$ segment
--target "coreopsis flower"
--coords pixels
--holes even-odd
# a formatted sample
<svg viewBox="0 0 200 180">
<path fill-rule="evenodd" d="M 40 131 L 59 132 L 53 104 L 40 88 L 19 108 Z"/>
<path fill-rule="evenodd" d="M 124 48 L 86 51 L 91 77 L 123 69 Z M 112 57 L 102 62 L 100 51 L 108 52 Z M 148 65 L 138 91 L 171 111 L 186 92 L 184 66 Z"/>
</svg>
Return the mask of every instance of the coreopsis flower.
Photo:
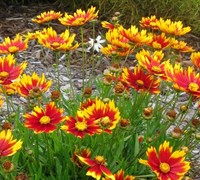
<svg viewBox="0 0 200 180">
<path fill-rule="evenodd" d="M 16 93 L 17 93 L 17 91 L 18 81 L 15 81 L 10 84 L 6 85 L 2 85 L 2 87 L 0 87 L 0 93 L 6 93 L 8 95 L 12 95 Z"/>
<path fill-rule="evenodd" d="M 8 54 L 12 53 L 11 54 L 25 50 L 28 48 L 28 39 L 23 40 L 22 38 L 23 37 L 19 35 L 21 34 L 17 34 L 14 39 L 11 39 L 8 37 L 5 38 L 4 43 L 3 41 L 0 45 L 0 54 Z"/>
<path fill-rule="evenodd" d="M 148 148 L 146 154 L 148 159 L 146 160 L 140 159 L 139 162 L 150 167 L 152 171 L 156 174 L 159 180 L 181 180 L 186 173 L 187 173 L 190 168 L 190 163 L 186 161 L 185 160 L 185 152 L 182 150 L 177 150 L 173 152 L 173 147 L 171 146 L 169 146 L 169 142 L 167 141 L 164 142 L 164 143 L 159 146 L 159 149 L 158 153 L 155 147 L 152 147 Z"/>
<path fill-rule="evenodd" d="M 150 52 L 143 49 L 143 50 L 139 52 L 136 54 L 136 58 L 138 61 L 139 65 L 143 67 L 145 69 L 151 74 L 159 77 L 165 80 L 166 79 L 165 70 L 165 66 L 170 63 L 168 59 L 168 61 L 163 61 L 162 63 L 163 56 L 164 58 L 164 53 L 161 51 L 155 51 L 151 54 Z"/>
<path fill-rule="evenodd" d="M 10 55 L 0 57 L 0 84 L 3 85 L 8 85 L 12 83 L 15 80 L 20 77 L 20 76 L 24 70 L 26 68 L 27 64 L 26 62 L 20 63 L 19 65 L 15 65 L 16 63 L 16 58 L 15 60 L 14 55 L 8 54 Z"/>
<path fill-rule="evenodd" d="M 22 141 L 20 140 L 13 139 L 13 136 L 10 129 L 6 130 L 4 130 L 0 132 L 0 145 L 1 143 L 0 150 L 0 157 L 5 156 L 11 156 L 17 152 L 22 146 Z"/>
<path fill-rule="evenodd" d="M 135 177 L 131 175 L 126 175 L 125 177 L 124 172 L 121 168 L 120 170 L 119 170 L 114 174 L 113 174 L 115 178 L 115 180 L 135 180 Z M 103 178 L 101 179 L 103 180 L 111 180 L 111 178 L 107 177 Z"/>
<path fill-rule="evenodd" d="M 54 20 L 59 18 L 63 15 L 59 12 L 56 12 L 53 10 L 45 12 L 44 12 L 39 15 L 35 18 L 32 19 L 32 21 L 40 24 Z"/>
<path fill-rule="evenodd" d="M 101 129 L 97 123 L 97 121 L 93 118 L 86 118 L 83 112 L 81 111 L 77 111 L 76 116 L 75 118 L 71 116 L 68 116 L 67 115 L 65 124 L 62 127 L 61 125 L 61 129 L 68 133 L 72 134 L 77 137 L 80 138 L 84 138 L 86 134 L 91 136 L 95 134 L 95 133 L 99 134 Z"/>
<path fill-rule="evenodd" d="M 87 108 L 93 104 L 96 103 L 96 100 L 94 99 L 87 98 L 86 101 L 81 103 L 80 108 L 82 110 L 86 109 Z"/>
<path fill-rule="evenodd" d="M 79 161 L 81 161 L 88 166 L 90 167 L 87 170 L 86 176 L 87 174 L 87 176 L 91 176 L 97 180 L 100 180 L 102 176 L 103 175 L 104 175 L 112 180 L 115 180 L 115 178 L 113 174 L 111 172 L 106 166 L 106 161 L 104 157 L 99 155 L 98 155 L 93 159 L 80 156 L 77 157 L 81 160 Z"/>
<path fill-rule="evenodd" d="M 157 21 L 157 25 L 159 29 L 163 32 L 174 35 L 179 36 L 183 35 L 191 31 L 191 28 L 189 26 L 185 27 L 183 27 L 183 25 L 181 21 L 174 21 L 174 22 L 169 19 L 165 20 L 162 18 L 161 18 Z"/>
<path fill-rule="evenodd" d="M 187 69 L 183 69 L 180 64 L 175 64 L 175 65 L 173 68 L 171 65 L 167 66 L 165 71 L 168 79 L 172 82 L 173 82 L 173 87 L 178 90 L 188 93 L 196 97 L 200 97 L 200 74 L 195 72 L 193 67 L 189 66 Z"/>
<path fill-rule="evenodd" d="M 121 26 L 120 24 L 116 23 L 117 24 L 110 23 L 106 21 L 102 21 L 101 23 L 103 28 L 105 28 L 111 30 L 111 31 Z"/>
<path fill-rule="evenodd" d="M 47 28 L 45 28 L 42 32 L 38 34 L 38 42 L 44 46 L 50 49 L 60 51 L 68 51 L 76 49 L 79 45 L 78 43 L 74 44 L 74 39 L 76 35 L 74 34 L 70 35 L 69 30 L 67 29 L 62 33 L 59 35 L 57 35 L 57 32 L 51 27 Z"/>
<path fill-rule="evenodd" d="M 168 47 L 168 45 L 169 47 L 171 43 L 170 42 L 170 38 L 167 38 L 165 34 L 166 33 L 163 33 L 160 35 L 153 34 L 153 38 L 151 42 L 150 41 L 149 45 L 156 49 L 163 49 Z"/>
<path fill-rule="evenodd" d="M 141 21 L 139 21 L 141 27 L 144 28 L 158 29 L 156 21 L 157 23 L 158 20 L 154 14 L 154 16 L 146 17 L 142 17 Z"/>
<path fill-rule="evenodd" d="M 91 8 L 90 8 L 86 11 L 79 9 L 73 14 L 75 15 L 70 15 L 67 13 L 65 13 L 63 17 L 59 18 L 60 23 L 67 26 L 80 26 L 86 24 L 88 22 L 93 20 L 94 19 L 98 18 L 98 11 L 96 11 L 96 7 L 91 6 Z"/>
<path fill-rule="evenodd" d="M 152 35 L 148 35 L 146 30 L 141 30 L 141 33 L 140 30 L 139 32 L 137 27 L 132 25 L 129 29 L 126 29 L 121 26 L 120 28 L 119 26 L 119 31 L 123 37 L 124 36 L 126 38 L 132 43 L 138 46 L 139 46 L 146 44 L 150 44 L 148 43 L 152 42 Z"/>
<path fill-rule="evenodd" d="M 26 119 L 25 120 L 24 126 L 34 131 L 34 133 L 41 133 L 45 132 L 46 133 L 50 133 L 56 130 L 57 128 L 57 124 L 58 124 L 65 120 L 65 117 L 62 115 L 63 111 L 62 109 L 57 108 L 54 102 L 49 102 L 51 103 L 46 104 L 45 108 L 40 107 L 38 106 L 34 107 L 33 111 L 31 113 L 27 113 L 22 116 Z"/>
<path fill-rule="evenodd" d="M 43 73 L 40 78 L 35 72 L 30 76 L 25 74 L 22 75 L 22 77 L 18 83 L 17 87 L 17 91 L 21 96 L 26 97 L 39 97 L 45 92 L 49 89 L 52 83 L 52 80 L 47 81 L 45 77 L 44 73 Z"/>
<path fill-rule="evenodd" d="M 132 53 L 134 49 L 134 47 L 129 44 L 129 40 L 123 36 L 122 36 L 118 30 L 119 29 L 114 29 L 111 31 L 110 29 L 106 34 L 106 40 L 107 40 L 109 44 L 105 47 L 101 48 L 101 52 L 104 54 L 108 55 L 121 56 L 126 56 Z"/>
<path fill-rule="evenodd" d="M 102 44 L 106 41 L 103 39 L 102 40 L 100 35 L 98 35 L 96 39 L 88 38 L 90 39 L 88 43 L 89 43 L 89 48 L 88 46 L 87 50 L 93 49 L 95 51 L 99 52 L 100 50 L 103 46 L 100 44 Z"/>
<path fill-rule="evenodd" d="M 148 73 L 144 72 L 144 71 L 140 66 L 136 66 L 132 72 L 129 68 L 124 68 L 122 72 L 122 77 L 123 81 L 125 81 L 129 86 L 137 91 L 142 92 L 149 92 L 154 94 L 158 94 L 160 91 L 159 89 L 160 81 L 159 79 Z"/>
<path fill-rule="evenodd" d="M 87 119 L 92 119 L 98 122 L 98 124 L 104 132 L 111 133 L 112 131 L 116 126 L 120 119 L 120 113 L 118 108 L 114 106 L 116 105 L 115 104 L 113 100 L 110 100 L 107 102 L 106 103 L 96 98 L 94 103 L 92 105 L 85 109 L 83 111 Z"/>
<path fill-rule="evenodd" d="M 121 57 L 125 57 L 132 53 L 134 49 L 131 50 L 130 48 L 131 46 L 129 44 L 125 43 L 124 42 L 123 47 L 118 47 L 111 44 L 109 44 L 106 46 L 101 48 L 101 52 L 105 55 L 114 56 Z"/>
<path fill-rule="evenodd" d="M 200 68 L 200 52 L 193 52 L 192 54 L 191 52 L 190 58 L 192 62 L 196 67 Z"/>
<path fill-rule="evenodd" d="M 179 41 L 174 38 L 171 38 L 170 41 L 170 47 L 181 52 L 193 52 L 194 50 L 192 46 L 188 46 L 186 42 L 183 41 Z"/>
<path fill-rule="evenodd" d="M 81 162 L 77 156 L 80 156 L 86 158 L 91 158 L 91 151 L 88 147 L 87 149 L 85 148 L 83 149 L 76 149 L 73 154 L 71 160 L 72 162 L 76 164 L 79 168 L 82 168 L 84 164 L 84 163 Z"/>
</svg>

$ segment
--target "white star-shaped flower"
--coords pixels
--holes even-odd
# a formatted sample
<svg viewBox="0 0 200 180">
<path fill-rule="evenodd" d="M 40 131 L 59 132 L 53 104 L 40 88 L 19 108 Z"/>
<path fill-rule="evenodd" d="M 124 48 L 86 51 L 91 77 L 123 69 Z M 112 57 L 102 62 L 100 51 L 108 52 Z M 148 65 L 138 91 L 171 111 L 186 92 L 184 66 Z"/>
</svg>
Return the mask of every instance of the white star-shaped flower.
<svg viewBox="0 0 200 180">
<path fill-rule="evenodd" d="M 91 40 L 88 41 L 89 45 L 90 46 L 86 49 L 89 50 L 93 48 L 95 52 L 96 51 L 99 52 L 100 50 L 100 49 L 104 46 L 100 45 L 106 41 L 103 39 L 102 40 L 100 35 L 98 35 L 96 39 L 88 38 Z"/>
</svg>

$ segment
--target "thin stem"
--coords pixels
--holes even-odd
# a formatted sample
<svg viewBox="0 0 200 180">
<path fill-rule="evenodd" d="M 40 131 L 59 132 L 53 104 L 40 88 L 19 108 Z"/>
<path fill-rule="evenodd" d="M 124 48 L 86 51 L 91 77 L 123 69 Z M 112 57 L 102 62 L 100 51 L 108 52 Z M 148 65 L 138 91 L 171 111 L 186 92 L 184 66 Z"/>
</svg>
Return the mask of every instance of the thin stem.
<svg viewBox="0 0 200 180">
<path fill-rule="evenodd" d="M 66 63 L 67 69 L 67 73 L 69 78 L 70 84 L 70 98 L 71 96 L 74 100 L 75 98 L 75 94 L 72 81 L 71 70 L 70 60 L 71 58 L 70 53 L 68 53 L 66 54 L 67 60 L 66 58 L 67 62 L 67 65 Z"/>
<path fill-rule="evenodd" d="M 59 65 L 59 56 L 60 52 L 58 50 L 56 53 L 56 68 L 57 82 L 57 88 L 60 89 L 60 81 L 59 76 L 60 78 Z"/>
</svg>

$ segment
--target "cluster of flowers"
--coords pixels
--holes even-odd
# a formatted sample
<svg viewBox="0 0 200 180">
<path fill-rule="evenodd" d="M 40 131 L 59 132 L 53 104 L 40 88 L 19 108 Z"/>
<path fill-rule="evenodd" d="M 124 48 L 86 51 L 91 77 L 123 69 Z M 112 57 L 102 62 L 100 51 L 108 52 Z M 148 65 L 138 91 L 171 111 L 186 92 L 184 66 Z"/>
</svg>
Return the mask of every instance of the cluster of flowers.
<svg viewBox="0 0 200 180">
<path fill-rule="evenodd" d="M 145 46 L 151 49 L 151 51 L 143 49 L 135 55 L 139 64 L 132 69 L 128 68 L 119 69 L 118 65 L 113 66 L 114 70 L 104 73 L 103 83 L 110 84 L 114 82 L 116 94 L 129 93 L 133 89 L 140 93 L 145 92 L 156 94 L 160 93 L 160 85 L 163 81 L 172 83 L 174 88 L 187 93 L 196 98 L 200 98 L 200 75 L 193 66 L 184 69 L 180 63 L 172 62 L 172 59 L 163 60 L 167 49 L 173 52 L 173 50 L 181 52 L 192 52 L 190 58 L 196 68 L 200 68 L 200 52 L 197 52 L 185 42 L 176 40 L 174 36 L 181 36 L 191 31 L 190 27 L 183 27 L 182 22 L 173 22 L 169 20 L 158 19 L 154 16 L 143 18 L 140 22 L 141 27 L 146 28 L 150 28 L 154 33 L 149 33 L 145 30 L 139 31 L 136 26 L 131 26 L 128 30 L 119 24 L 117 18 L 111 23 L 103 21 L 102 26 L 109 29 L 105 37 L 108 44 L 104 47 L 100 44 L 106 42 L 98 36 L 96 40 L 90 39 L 92 49 L 98 51 L 107 56 L 111 56 L 115 61 L 123 57 L 127 57 L 134 52 L 135 49 Z M 71 34 L 68 29 L 59 35 L 51 26 L 42 30 L 27 34 L 23 36 L 17 34 L 14 39 L 6 38 L 4 42 L 0 44 L 0 54 L 9 54 L 0 57 L 0 76 L 1 94 L 6 96 L 16 93 L 26 98 L 39 98 L 53 85 L 51 80 L 47 81 L 44 74 L 40 76 L 34 72 L 32 75 L 22 74 L 28 63 L 26 62 L 16 65 L 15 54 L 28 48 L 28 42 L 35 39 L 43 46 L 54 51 L 68 52 L 79 48 L 79 43 L 75 42 L 75 34 Z M 57 107 L 55 102 L 50 102 L 44 107 L 38 105 L 33 108 L 32 112 L 28 112 L 23 115 L 25 120 L 24 125 L 27 128 L 32 130 L 36 133 L 50 133 L 56 130 L 58 124 L 64 122 L 61 127 L 62 130 L 79 138 L 83 138 L 88 135 L 100 134 L 104 132 L 110 134 L 118 123 L 129 123 L 121 118 L 119 109 L 115 105 L 114 100 L 109 100 L 105 102 L 98 98 L 90 99 L 90 98 L 80 104 L 75 116 L 67 116 L 63 115 L 64 110 Z M 158 179 L 165 180 L 169 179 L 173 180 L 183 178 L 190 168 L 190 163 L 185 160 L 185 151 L 174 151 L 167 141 L 160 145 L 158 152 L 155 147 L 149 147 L 146 153 L 148 160 L 139 159 L 139 162 L 150 167 L 153 172 L 157 175 Z M 84 149 L 83 151 L 74 153 L 73 161 L 80 167 L 83 163 L 89 166 L 86 174 L 99 180 L 105 174 L 104 180 L 114 179 L 119 180 L 132 180 L 136 178 L 132 175 L 128 175 L 124 178 L 124 172 L 122 169 L 114 174 L 106 167 L 106 161 L 104 157 L 99 155 L 92 159 L 90 150 Z M 59 12 L 50 11 L 43 13 L 32 20 L 33 22 L 42 23 L 57 19 L 65 26 L 81 26 L 90 21 L 95 20 L 98 16 L 98 12 L 94 6 L 86 11 L 78 10 L 72 16 L 66 13 L 63 15 Z M 13 140 L 11 130 L 3 130 L 0 134 L 0 156 L 10 156 L 16 153 L 22 146 L 22 141 Z M 0 103 L 2 107 L 3 102 L 2 97 Z M 158 34 L 159 30 L 163 33 Z M 155 48 L 156 50 L 152 53 Z"/>
</svg>

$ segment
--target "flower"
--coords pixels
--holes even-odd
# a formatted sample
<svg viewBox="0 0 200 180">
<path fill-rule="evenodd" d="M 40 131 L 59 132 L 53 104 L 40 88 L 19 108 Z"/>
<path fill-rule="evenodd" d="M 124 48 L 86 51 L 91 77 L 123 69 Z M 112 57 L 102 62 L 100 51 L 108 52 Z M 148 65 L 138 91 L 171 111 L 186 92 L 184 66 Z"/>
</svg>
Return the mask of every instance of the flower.
<svg viewBox="0 0 200 180">
<path fill-rule="evenodd" d="M 53 50 L 64 51 L 68 51 L 76 49 L 79 45 L 77 42 L 74 46 L 73 44 L 75 36 L 75 34 L 72 34 L 70 37 L 69 30 L 66 29 L 64 32 L 59 35 L 57 35 L 57 32 L 51 27 L 47 28 L 44 28 L 42 32 L 38 34 L 38 42 L 44 46 L 48 48 Z"/>
<path fill-rule="evenodd" d="M 187 43 L 183 41 L 179 41 L 174 38 L 171 38 L 170 41 L 170 47 L 173 49 L 177 50 L 181 52 L 193 52 L 194 50 L 192 46 L 187 46 Z"/>
<path fill-rule="evenodd" d="M 17 87 L 17 91 L 21 96 L 26 97 L 39 97 L 45 92 L 49 89 L 52 83 L 52 81 L 50 80 L 48 81 L 47 82 L 44 74 L 44 72 L 40 78 L 35 72 L 31 76 L 24 74 L 23 75 L 19 82 Z"/>
<path fill-rule="evenodd" d="M 83 157 L 82 156 L 78 156 L 78 157 L 80 160 L 81 161 L 85 164 L 89 166 L 88 170 L 87 171 L 86 175 L 91 176 L 94 178 L 96 178 L 96 180 L 100 180 L 100 179 L 102 175 L 102 174 L 111 179 L 111 180 L 115 180 L 115 178 L 111 172 L 106 166 L 106 162 L 103 156 L 97 155 L 94 159 Z"/>
<path fill-rule="evenodd" d="M 18 81 L 15 81 L 10 84 L 6 85 L 2 85 L 2 87 L 0 87 L 0 93 L 5 93 L 6 91 L 7 95 L 12 95 L 16 93 L 17 91 L 17 89 Z"/>
<path fill-rule="evenodd" d="M 10 84 L 15 80 L 20 77 L 20 76 L 25 68 L 26 68 L 27 64 L 28 63 L 24 62 L 16 66 L 15 64 L 16 60 L 14 57 L 14 55 L 8 54 L 10 55 L 0 57 L 0 84 L 3 85 L 8 85 Z"/>
<path fill-rule="evenodd" d="M 148 43 L 152 42 L 152 37 L 151 35 L 147 35 L 146 30 L 141 30 L 143 31 L 139 32 L 137 27 L 132 25 L 129 29 L 126 29 L 121 26 L 120 28 L 119 26 L 119 31 L 121 34 L 123 36 L 129 40 L 131 42 L 135 44 L 137 45 L 135 46 L 140 46 L 146 44 L 150 44 Z"/>
<path fill-rule="evenodd" d="M 135 180 L 135 177 L 131 175 L 126 175 L 124 178 L 124 171 L 121 169 L 119 170 L 114 174 L 113 174 L 115 178 L 115 180 Z M 107 177 L 103 178 L 101 179 L 103 180 L 111 180 L 111 178 Z"/>
<path fill-rule="evenodd" d="M 191 52 L 190 58 L 192 62 L 196 67 L 200 68 L 200 52 L 193 52 L 192 54 Z"/>
<path fill-rule="evenodd" d="M 22 142 L 21 140 L 17 141 L 16 139 L 13 139 L 13 136 L 10 129 L 6 130 L 4 130 L 0 132 L 0 157 L 5 156 L 11 156 L 17 152 L 22 146 Z"/>
<path fill-rule="evenodd" d="M 162 18 L 161 18 L 157 21 L 157 25 L 160 30 L 166 33 L 171 34 L 178 36 L 184 35 L 185 34 L 191 31 L 191 29 L 188 25 L 187 27 L 183 27 L 183 25 L 181 21 L 176 21 L 174 22 L 169 19 L 165 20 Z"/>
<path fill-rule="evenodd" d="M 164 53 L 161 51 L 155 51 L 154 53 L 150 54 L 150 52 L 143 49 L 143 50 L 137 53 L 136 55 L 136 59 L 137 59 L 140 66 L 147 70 L 150 74 L 158 76 L 165 80 L 166 78 L 165 72 L 165 68 L 166 64 L 169 64 L 169 61 L 170 60 L 161 62 L 164 56 Z"/>
<path fill-rule="evenodd" d="M 148 158 L 148 160 L 139 159 L 139 162 L 150 167 L 153 172 L 156 173 L 157 176 L 159 180 L 170 180 L 168 179 L 175 180 L 179 180 L 183 178 L 183 177 L 187 172 L 190 168 L 190 163 L 186 161 L 185 160 L 185 153 L 183 150 L 179 151 L 179 150 L 172 152 L 173 149 L 174 148 L 169 146 L 169 142 L 167 141 L 164 142 L 164 143 L 159 146 L 159 152 L 156 151 L 155 147 L 152 147 L 148 148 L 146 153 Z"/>
<path fill-rule="evenodd" d="M 28 39 L 23 40 L 25 41 L 22 40 L 22 36 L 21 36 L 18 34 L 17 34 L 14 39 L 10 39 L 9 37 L 5 38 L 4 42 L 0 44 L 0 54 L 5 54 L 14 53 L 25 50 L 28 48 Z"/>
<path fill-rule="evenodd" d="M 76 116 L 76 118 L 71 117 L 73 116 L 68 116 L 66 117 L 66 121 L 64 125 L 60 127 L 62 128 L 61 129 L 68 133 L 73 134 L 75 134 L 73 135 L 80 138 L 84 138 L 85 134 L 87 134 L 91 136 L 95 134 L 96 133 L 100 133 L 100 128 L 94 118 L 87 118 L 85 117 L 83 112 L 81 111 L 77 111 Z"/>
<path fill-rule="evenodd" d="M 79 9 L 73 14 L 75 15 L 70 15 L 67 13 L 65 13 L 64 17 L 59 18 L 60 23 L 67 26 L 79 26 L 83 25 L 92 20 L 97 18 L 98 16 L 98 12 L 99 11 L 95 12 L 96 11 L 96 7 L 90 6 L 92 7 L 88 9 L 87 12 L 83 11 L 84 10 Z"/>
<path fill-rule="evenodd" d="M 149 45 L 156 49 L 163 49 L 168 47 L 169 45 L 170 47 L 170 38 L 167 38 L 165 34 L 166 33 L 163 33 L 160 35 L 153 34 L 153 38 L 151 42 L 150 41 Z"/>
<path fill-rule="evenodd" d="M 106 21 L 102 21 L 101 23 L 103 28 L 106 28 L 112 31 L 113 30 L 119 27 L 120 25 L 121 27 L 121 25 L 117 23 L 113 24 Z"/>
<path fill-rule="evenodd" d="M 144 28 L 158 29 L 156 22 L 158 21 L 158 20 L 155 15 L 154 16 L 148 17 L 142 17 L 142 19 L 143 20 L 139 21 L 141 27 Z"/>
<path fill-rule="evenodd" d="M 59 12 L 56 12 L 53 10 L 45 12 L 44 12 L 37 16 L 35 19 L 33 17 L 32 21 L 40 24 L 51 21 L 52 20 L 54 20 L 59 18 L 63 15 Z"/>
<path fill-rule="evenodd" d="M 174 88 L 178 90 L 183 91 L 197 97 L 200 97 L 200 74 L 195 72 L 193 67 L 189 66 L 187 69 L 183 69 L 180 64 L 175 64 L 175 66 L 173 67 L 170 65 L 167 66 L 165 71 L 168 79 L 173 83 Z"/>
<path fill-rule="evenodd" d="M 81 162 L 77 156 L 80 156 L 86 158 L 91 158 L 91 151 L 88 147 L 87 149 L 85 148 L 83 149 L 76 149 L 73 154 L 71 160 L 73 162 L 80 168 L 82 168 L 84 164 Z"/>
<path fill-rule="evenodd" d="M 113 100 L 110 100 L 106 103 L 105 103 L 97 98 L 96 98 L 94 103 L 90 106 L 87 108 L 83 110 L 83 114 L 84 113 L 86 118 L 95 120 L 97 121 L 99 126 L 101 127 L 104 132 L 111 133 L 112 131 L 116 126 L 120 119 L 120 113 L 118 108 L 114 106 L 116 105 L 115 104 Z"/>
<path fill-rule="evenodd" d="M 106 41 L 103 39 L 102 40 L 100 35 L 98 35 L 96 39 L 88 38 L 91 40 L 88 42 L 90 47 L 86 50 L 91 50 L 89 49 L 93 48 L 93 50 L 99 52 L 100 50 L 100 49 L 104 46 L 100 45 Z"/>
<path fill-rule="evenodd" d="M 65 118 L 66 117 L 62 116 L 63 110 L 56 107 L 55 103 L 53 102 L 51 102 L 45 105 L 47 106 L 44 108 L 42 108 L 38 106 L 34 107 L 33 111 L 31 113 L 27 113 L 22 116 L 26 119 L 25 120 L 24 126 L 34 131 L 34 133 L 41 133 L 45 132 L 46 133 L 50 133 L 54 131 L 57 127 L 56 125 L 61 122 L 65 120 Z"/>
<path fill-rule="evenodd" d="M 139 66 L 135 66 L 133 73 L 130 69 L 126 68 L 123 68 L 122 76 L 122 80 L 129 85 L 129 86 L 137 91 L 148 92 L 155 94 L 157 94 L 161 91 L 159 89 L 160 81 L 159 79 L 148 73 L 145 73 L 143 69 Z"/>
</svg>

